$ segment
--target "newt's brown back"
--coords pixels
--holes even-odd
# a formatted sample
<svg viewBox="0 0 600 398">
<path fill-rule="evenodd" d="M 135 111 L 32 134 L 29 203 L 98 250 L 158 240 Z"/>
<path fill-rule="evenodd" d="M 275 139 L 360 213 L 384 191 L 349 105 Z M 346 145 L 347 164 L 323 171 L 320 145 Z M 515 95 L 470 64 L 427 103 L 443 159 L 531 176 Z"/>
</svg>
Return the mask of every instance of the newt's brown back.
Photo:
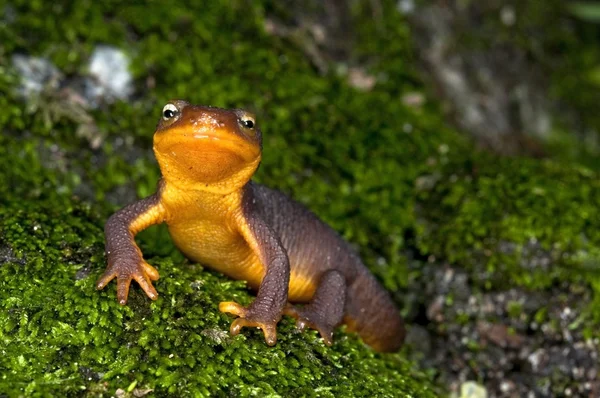
<svg viewBox="0 0 600 398">
<path fill-rule="evenodd" d="M 352 330 L 357 332 L 365 342 L 378 351 L 389 352 L 398 350 L 403 342 L 405 335 L 404 325 L 397 309 L 386 290 L 382 287 L 364 265 L 354 249 L 333 230 L 302 205 L 294 201 L 282 193 L 259 184 L 249 183 L 244 195 L 251 195 L 256 209 L 279 237 L 288 255 L 290 266 L 289 300 L 293 302 L 308 302 L 313 295 L 321 275 L 326 271 L 332 269 L 338 270 L 344 277 L 348 286 L 346 300 L 344 322 Z"/>
</svg>

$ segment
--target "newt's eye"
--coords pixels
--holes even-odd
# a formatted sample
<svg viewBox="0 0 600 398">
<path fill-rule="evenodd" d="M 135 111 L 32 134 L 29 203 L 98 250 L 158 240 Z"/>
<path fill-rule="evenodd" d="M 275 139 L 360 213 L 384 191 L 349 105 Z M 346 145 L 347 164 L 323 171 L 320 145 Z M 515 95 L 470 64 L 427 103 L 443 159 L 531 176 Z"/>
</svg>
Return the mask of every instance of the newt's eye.
<svg viewBox="0 0 600 398">
<path fill-rule="evenodd" d="M 240 123 L 244 128 L 249 129 L 253 129 L 255 125 L 255 121 L 252 118 L 248 117 L 242 117 L 244 118 L 240 118 Z"/>
<path fill-rule="evenodd" d="M 164 121 L 167 121 L 174 118 L 178 116 L 179 112 L 178 108 L 174 105 L 170 103 L 166 105 L 165 105 L 162 112 Z"/>
</svg>

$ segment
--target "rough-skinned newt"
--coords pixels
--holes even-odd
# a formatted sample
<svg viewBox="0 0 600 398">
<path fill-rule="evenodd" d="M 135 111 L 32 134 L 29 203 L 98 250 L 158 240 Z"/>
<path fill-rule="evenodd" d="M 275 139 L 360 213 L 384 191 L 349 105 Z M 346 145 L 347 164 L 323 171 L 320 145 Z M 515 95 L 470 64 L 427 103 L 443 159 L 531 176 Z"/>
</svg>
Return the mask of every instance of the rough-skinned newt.
<svg viewBox="0 0 600 398">
<path fill-rule="evenodd" d="M 133 238 L 137 233 L 151 225 L 166 222 L 174 243 L 190 259 L 210 267 L 235 279 L 244 280 L 257 292 L 256 298 L 247 308 L 233 302 L 220 302 L 220 311 L 236 315 L 230 330 L 232 335 L 238 334 L 243 327 L 260 327 L 268 345 L 274 345 L 277 339 L 276 326 L 284 314 L 296 318 L 298 328 L 303 329 L 307 326 L 317 330 L 328 345 L 332 343 L 333 328 L 343 322 L 358 333 L 366 343 L 381 352 L 393 352 L 401 347 L 405 333 L 402 319 L 389 295 L 369 272 L 351 246 L 333 230 L 303 206 L 279 192 L 250 181 L 261 160 L 262 148 L 262 135 L 253 115 L 242 110 L 197 106 L 179 100 L 168 103 L 164 108 L 154 136 L 154 151 L 162 174 L 157 193 L 125 207 L 111 216 L 105 225 L 107 269 L 97 282 L 97 288 L 102 290 L 112 279 L 117 278 L 117 297 L 120 304 L 126 304 L 131 280 L 137 281 L 150 299 L 156 299 L 158 295 L 152 283 L 160 277 L 158 271 L 145 261 Z"/>
</svg>

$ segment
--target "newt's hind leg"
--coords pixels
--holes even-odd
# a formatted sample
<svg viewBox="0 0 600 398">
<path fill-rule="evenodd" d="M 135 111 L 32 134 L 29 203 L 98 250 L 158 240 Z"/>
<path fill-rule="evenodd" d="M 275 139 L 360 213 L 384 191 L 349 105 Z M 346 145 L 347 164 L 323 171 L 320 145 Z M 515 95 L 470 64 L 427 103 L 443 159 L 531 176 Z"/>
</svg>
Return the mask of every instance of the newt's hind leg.
<svg viewBox="0 0 600 398">
<path fill-rule="evenodd" d="M 333 329 L 342 322 L 346 298 L 346 284 L 345 279 L 339 271 L 335 270 L 328 270 L 321 277 L 316 291 L 310 303 L 302 307 L 294 306 L 288 303 L 284 310 L 284 314 L 296 318 L 296 325 L 300 330 L 304 330 L 307 326 L 318 331 L 327 345 L 332 345 Z"/>
</svg>

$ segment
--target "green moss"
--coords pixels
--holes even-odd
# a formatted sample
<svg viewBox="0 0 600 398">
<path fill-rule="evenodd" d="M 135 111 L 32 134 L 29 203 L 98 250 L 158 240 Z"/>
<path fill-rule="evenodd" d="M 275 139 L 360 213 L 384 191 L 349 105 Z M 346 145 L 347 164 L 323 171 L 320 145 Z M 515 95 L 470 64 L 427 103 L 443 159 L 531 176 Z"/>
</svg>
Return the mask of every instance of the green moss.
<svg viewBox="0 0 600 398">
<path fill-rule="evenodd" d="M 159 174 L 151 153 L 151 136 L 162 104 L 172 96 L 218 106 L 250 108 L 257 113 L 265 137 L 264 160 L 256 179 L 290 194 L 307 205 L 359 248 L 365 261 L 402 306 L 409 279 L 419 279 L 420 269 L 409 270 L 404 253 L 437 258 L 468 269 L 475 291 L 517 285 L 536 290 L 564 280 L 595 292 L 599 304 L 600 188 L 598 174 L 583 168 L 517 158 L 504 159 L 478 152 L 456 132 L 446 127 L 435 107 L 409 108 L 401 100 L 403 91 L 419 89 L 406 56 L 409 47 L 405 25 L 397 12 L 384 12 L 378 25 L 359 28 L 370 40 L 358 43 L 357 58 L 380 52 L 370 70 L 383 79 L 368 93 L 350 87 L 341 75 L 319 76 L 298 47 L 264 32 L 264 9 L 258 4 L 213 1 L 198 7 L 157 3 L 113 6 L 90 1 L 67 7 L 46 1 L 13 1 L 17 19 L 9 25 L 0 25 L 5 54 L 23 51 L 48 57 L 67 73 L 80 74 L 94 45 L 107 43 L 124 49 L 131 55 L 139 93 L 130 103 L 119 102 L 90 113 L 103 140 L 100 149 L 92 149 L 88 137 L 75 135 L 79 122 L 62 113 L 48 123 L 38 112 L 32 113 L 12 93 L 17 81 L 8 68 L 0 66 L 0 106 L 0 198 L 0 391 L 11 395 L 60 394 L 114 395 L 116 390 L 154 389 L 156 396 L 226 394 L 237 396 L 279 394 L 283 396 L 434 396 L 429 379 L 401 355 L 377 355 L 354 336 L 338 329 L 333 348 L 324 347 L 314 332 L 297 334 L 289 319 L 281 323 L 277 347 L 267 348 L 260 333 L 250 330 L 233 339 L 227 333 L 231 319 L 217 311 L 218 301 L 235 299 L 247 304 L 251 299 L 242 282 L 235 282 L 184 261 L 162 227 L 140 233 L 139 243 L 147 259 L 161 270 L 161 278 L 156 284 L 160 299 L 150 303 L 134 285 L 127 308 L 116 305 L 114 283 L 103 292 L 94 291 L 94 282 L 104 268 L 102 226 L 114 209 L 154 191 Z M 597 336 L 598 308 L 593 302 L 585 321 L 590 335 Z M 40 104 L 61 105 L 63 98 L 51 96 Z M 551 267 L 540 261 L 543 255 L 551 259 Z M 540 309 L 535 317 L 543 320 L 547 313 Z"/>
<path fill-rule="evenodd" d="M 156 396 L 225 394 L 236 396 L 261 395 L 302 396 L 435 396 L 429 380 L 401 355 L 378 355 L 342 329 L 336 332 L 334 348 L 325 347 L 314 332 L 298 333 L 289 319 L 280 324 L 278 346 L 269 349 L 260 333 L 249 329 L 234 339 L 227 332 L 232 319 L 216 310 L 219 302 L 233 299 L 246 304 L 252 300 L 243 282 L 235 282 L 187 263 L 175 252 L 164 228 L 153 228 L 139 235 L 139 243 L 147 259 L 158 267 L 162 277 L 156 284 L 161 298 L 151 303 L 134 285 L 126 308 L 116 304 L 114 283 L 103 292 L 94 290 L 94 282 L 105 266 L 102 225 L 109 213 L 133 198 L 118 194 L 123 187 L 132 187 L 139 197 L 153 193 L 159 174 L 151 153 L 151 137 L 160 104 L 173 97 L 220 106 L 245 106 L 259 113 L 265 133 L 265 160 L 258 179 L 293 192 L 340 228 L 362 204 L 355 196 L 373 190 L 368 200 L 375 204 L 380 186 L 372 181 L 373 171 L 394 171 L 393 157 L 427 142 L 418 137 L 404 149 L 387 150 L 381 144 L 398 136 L 392 125 L 418 119 L 408 111 L 394 112 L 385 90 L 362 97 L 339 76 L 319 77 L 300 50 L 264 33 L 261 7 L 249 7 L 247 3 L 211 2 L 196 8 L 162 4 L 114 6 L 92 2 L 69 5 L 16 1 L 12 7 L 17 16 L 8 29 L 2 28 L 8 54 L 24 51 L 48 57 L 66 73 L 84 74 L 83 65 L 96 44 L 107 43 L 125 48 L 132 57 L 134 74 L 142 81 L 152 76 L 157 86 L 132 103 L 116 103 L 101 111 L 88 111 L 103 141 L 100 149 L 93 149 L 88 137 L 75 135 L 81 121 L 66 112 L 52 112 L 73 106 L 54 93 L 46 91 L 33 108 L 25 108 L 13 93 L 18 81 L 9 69 L 0 69 L 0 86 L 7 95 L 0 98 L 6 110 L 0 117 L 1 127 L 7 134 L 0 137 L 0 316 L 2 351 L 0 362 L 0 392 L 10 395 L 64 395 L 110 396 L 119 388 L 131 394 L 136 390 L 153 389 Z M 352 181 L 348 178 L 369 158 L 371 149 L 385 160 Z M 345 227 L 345 234 L 361 244 L 372 238 L 354 223 Z M 365 112 L 365 107 L 385 106 L 395 121 Z M 391 224 L 396 232 L 393 258 L 397 260 L 403 227 Z M 390 180 L 384 184 L 401 192 L 410 192 L 409 175 L 398 189 Z M 389 274 L 392 286 L 405 277 L 400 270 Z M 349 200 L 345 207 L 332 206 L 330 197 Z M 404 218 L 402 225 L 410 224 L 411 216 L 397 210 L 395 214 Z M 381 129 L 381 135 L 373 140 L 374 129 Z M 308 170 L 316 170 L 318 176 L 309 178 Z"/>
<path fill-rule="evenodd" d="M 509 316 L 513 318 L 517 318 L 521 316 L 523 312 L 523 305 L 521 302 L 512 300 L 507 302 L 507 312 Z"/>
<path fill-rule="evenodd" d="M 114 284 L 101 293 L 94 290 L 94 281 L 103 262 L 102 219 L 87 205 L 75 202 L 63 205 L 48 201 L 4 201 L 0 213 L 3 261 L 0 271 L 0 317 L 2 344 L 0 391 L 11 394 L 58 393 L 73 394 L 87 389 L 112 395 L 117 388 L 127 389 L 134 382 L 138 388 L 151 388 L 159 395 L 213 394 L 226 391 L 236 396 L 276 394 L 311 395 L 316 388 L 325 396 L 372 396 L 384 391 L 434 397 L 423 377 L 400 355 L 376 355 L 353 336 L 338 332 L 334 349 L 324 346 L 315 333 L 297 333 L 291 321 L 284 321 L 279 329 L 279 342 L 275 348 L 268 348 L 259 332 L 249 330 L 234 339 L 227 332 L 231 319 L 217 310 L 218 302 L 233 299 L 245 304 L 251 300 L 243 282 L 235 282 L 192 265 L 175 266 L 170 259 L 150 258 L 163 274 L 156 286 L 162 296 L 152 303 L 135 286 L 130 295 L 129 305 L 123 308 L 116 303 Z"/>
<path fill-rule="evenodd" d="M 418 244 L 423 252 L 432 253 L 461 265 L 487 264 L 487 270 L 496 276 L 491 283 L 505 284 L 506 280 L 534 289 L 541 289 L 560 279 L 575 282 L 598 278 L 598 262 L 600 258 L 600 236 L 596 223 L 600 216 L 600 185 L 597 174 L 582 168 L 524 159 L 496 159 L 492 163 L 487 157 L 473 156 L 467 163 L 449 164 L 446 178 L 420 192 L 421 204 L 427 216 L 419 227 Z"/>
</svg>

